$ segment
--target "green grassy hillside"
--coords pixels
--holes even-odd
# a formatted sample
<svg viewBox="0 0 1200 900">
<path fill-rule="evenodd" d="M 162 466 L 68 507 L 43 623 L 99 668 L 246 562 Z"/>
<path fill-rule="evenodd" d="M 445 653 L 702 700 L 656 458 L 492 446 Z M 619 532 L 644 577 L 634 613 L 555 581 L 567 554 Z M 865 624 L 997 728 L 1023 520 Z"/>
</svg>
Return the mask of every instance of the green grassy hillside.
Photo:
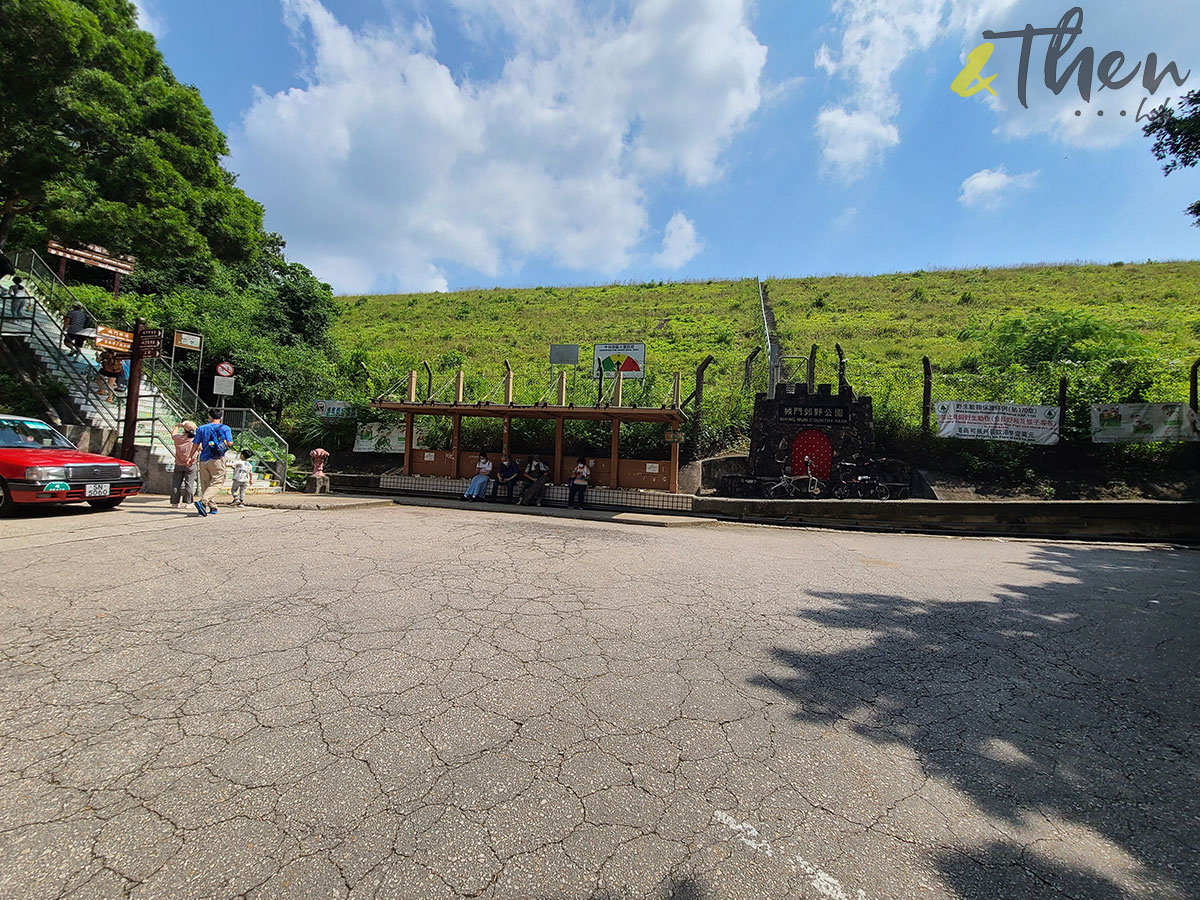
<svg viewBox="0 0 1200 900">
<path fill-rule="evenodd" d="M 507 359 L 515 370 L 518 402 L 537 402 L 552 385 L 547 353 L 552 342 L 581 344 L 581 366 L 573 384 L 576 402 L 594 401 L 596 387 L 590 379 L 591 347 L 595 342 L 644 342 L 647 346 L 647 379 L 644 385 L 626 382 L 626 395 L 633 402 L 656 404 L 668 398 L 672 373 L 683 373 L 684 396 L 691 391 L 695 369 L 709 353 L 716 359 L 706 373 L 706 408 L 712 410 L 714 423 L 744 422 L 748 411 L 741 391 L 745 357 L 763 342 L 757 281 L 751 280 L 561 288 L 470 290 L 444 294 L 420 294 L 338 298 L 342 309 L 332 334 L 344 349 L 364 352 L 366 365 L 377 383 L 402 378 L 403 372 L 427 361 L 435 372 L 435 393 L 459 366 L 465 370 L 467 399 L 482 399 L 497 387 Z"/>
<path fill-rule="evenodd" d="M 1186 368 L 1200 353 L 1200 262 L 1099 266 L 1051 266 L 923 272 L 866 277 L 829 277 L 774 280 L 767 282 L 783 352 L 805 357 L 812 342 L 821 345 L 819 380 L 836 379 L 834 343 L 843 345 L 853 386 L 874 396 L 879 420 L 906 430 L 920 422 L 921 356 L 930 355 L 937 372 L 936 393 L 948 397 L 1043 402 L 1056 391 L 1060 371 L 979 374 L 978 358 L 996 324 L 1057 311 L 1083 315 L 1112 326 L 1131 338 L 1139 369 L 1129 378 L 1151 379 L 1145 399 L 1186 399 Z M 684 394 L 691 391 L 693 371 L 708 353 L 716 358 L 707 375 L 705 413 L 710 429 L 700 452 L 734 441 L 747 425 L 753 396 L 743 389 L 743 362 L 763 341 L 756 280 L 560 288 L 470 290 L 451 293 L 337 298 L 341 310 L 332 334 L 340 347 L 362 359 L 376 385 L 397 380 L 427 360 L 435 372 L 435 392 L 461 367 L 467 372 L 467 399 L 495 398 L 505 359 L 516 369 L 518 402 L 533 402 L 545 395 L 551 383 L 547 358 L 549 343 L 580 343 L 582 365 L 573 400 L 589 403 L 596 389 L 588 376 L 591 344 L 597 341 L 644 341 L 647 345 L 648 382 L 626 389 L 633 402 L 654 404 L 668 397 L 671 372 L 684 373 Z M 1123 390 L 1123 371 L 1089 369 L 1075 400 L 1079 403 L 1116 398 Z M 764 353 L 756 362 L 752 387 L 762 390 L 766 380 Z M 803 363 L 792 366 L 802 378 Z"/>
<path fill-rule="evenodd" d="M 923 354 L 944 365 L 955 365 L 978 351 L 980 334 L 992 322 L 1042 309 L 1084 311 L 1110 324 L 1140 333 L 1155 353 L 1170 357 L 1193 357 L 1200 353 L 1200 261 L 1099 266 L 1058 266 L 923 272 L 866 277 L 831 277 L 776 280 L 768 283 L 781 343 L 788 352 L 805 355 L 813 342 L 832 353 L 833 343 L 840 342 L 848 357 L 871 363 L 918 364 Z"/>
</svg>

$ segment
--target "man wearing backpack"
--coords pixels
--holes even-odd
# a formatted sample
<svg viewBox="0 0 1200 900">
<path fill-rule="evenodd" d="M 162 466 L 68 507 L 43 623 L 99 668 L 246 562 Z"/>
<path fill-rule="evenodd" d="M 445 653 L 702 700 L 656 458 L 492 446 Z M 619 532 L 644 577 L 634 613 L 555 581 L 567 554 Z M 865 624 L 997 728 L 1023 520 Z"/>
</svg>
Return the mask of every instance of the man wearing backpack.
<svg viewBox="0 0 1200 900">
<path fill-rule="evenodd" d="M 209 423 L 197 428 L 193 442 L 193 461 L 199 459 L 199 474 L 202 496 L 194 502 L 201 517 L 218 513 L 216 498 L 225 482 L 225 455 L 233 440 L 231 430 L 222 423 L 223 414 L 220 409 L 209 409 Z"/>
</svg>

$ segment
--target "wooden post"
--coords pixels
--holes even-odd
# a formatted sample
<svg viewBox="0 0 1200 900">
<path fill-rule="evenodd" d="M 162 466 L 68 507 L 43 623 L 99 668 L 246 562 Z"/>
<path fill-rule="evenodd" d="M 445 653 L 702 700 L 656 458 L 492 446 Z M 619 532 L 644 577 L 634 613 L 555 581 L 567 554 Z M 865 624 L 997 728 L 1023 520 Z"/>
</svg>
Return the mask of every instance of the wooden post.
<svg viewBox="0 0 1200 900">
<path fill-rule="evenodd" d="M 672 403 L 672 408 L 679 409 L 681 404 L 681 374 L 677 372 L 673 374 Z"/>
<path fill-rule="evenodd" d="M 505 375 L 504 392 L 505 400 L 505 404 L 510 406 L 513 405 L 514 393 L 514 375 L 512 370 L 508 369 Z"/>
<path fill-rule="evenodd" d="M 552 475 L 552 483 L 557 484 L 561 483 L 564 444 L 564 420 L 562 416 L 555 416 L 555 438 L 554 465 Z"/>
<path fill-rule="evenodd" d="M 923 356 L 923 389 L 922 412 L 922 433 L 927 436 L 931 431 L 932 407 L 932 373 L 931 362 L 928 356 Z"/>
<path fill-rule="evenodd" d="M 616 376 L 612 401 L 612 405 L 618 408 L 622 406 L 623 394 L 623 376 L 619 371 Z"/>
<path fill-rule="evenodd" d="M 1060 379 L 1058 399 L 1059 413 L 1059 424 L 1060 444 L 1064 442 L 1065 435 L 1067 406 L 1067 379 L 1064 377 Z"/>
<path fill-rule="evenodd" d="M 679 489 L 679 468 L 680 446 L 679 441 L 673 440 L 671 443 L 670 458 L 669 479 L 668 491 L 672 493 L 678 493 Z"/>
<path fill-rule="evenodd" d="M 1200 412 L 1200 395 L 1198 395 L 1198 373 L 1200 373 L 1200 358 L 1192 366 L 1190 372 L 1190 406 L 1194 412 Z"/>
<path fill-rule="evenodd" d="M 417 372 L 414 370 L 410 370 L 408 382 L 408 396 L 407 398 L 409 403 L 416 403 L 417 381 Z"/>
<path fill-rule="evenodd" d="M 567 377 L 565 371 L 559 373 L 558 379 L 557 396 L 557 405 L 561 407 L 566 406 L 566 383 Z"/>
<path fill-rule="evenodd" d="M 142 359 L 140 351 L 140 338 L 146 319 L 138 318 L 135 324 L 124 418 L 120 458 L 129 461 L 134 461 L 136 432 L 140 394 L 140 385 L 142 370 Z"/>
<path fill-rule="evenodd" d="M 807 364 L 806 378 L 807 390 L 810 395 L 815 392 L 816 377 L 815 373 L 816 365 L 816 360 L 818 349 L 818 345 L 814 343 L 811 348 Z"/>
<path fill-rule="evenodd" d="M 611 467 L 610 478 L 610 487 L 614 489 L 618 488 L 619 462 L 620 436 L 620 419 L 614 418 L 612 422 L 612 430 L 610 463 Z M 619 392 L 619 386 L 621 382 L 619 373 L 618 375 L 617 388 Z"/>
<path fill-rule="evenodd" d="M 451 464 L 451 478 L 458 478 L 458 463 L 460 434 L 461 416 L 456 415 L 452 417 L 452 430 L 450 454 Z"/>
<path fill-rule="evenodd" d="M 114 271 L 113 296 L 114 301 L 119 300 L 120 288 L 120 271 Z"/>
<path fill-rule="evenodd" d="M 413 474 L 412 467 L 412 460 L 415 453 L 414 444 L 414 422 L 415 416 L 411 413 L 405 413 L 405 444 L 404 459 L 402 471 L 403 475 L 408 476 Z M 412 372 L 412 378 L 410 381 L 410 390 L 415 390 L 415 372 Z"/>
<path fill-rule="evenodd" d="M 464 386 L 464 375 L 463 370 L 459 369 L 456 373 L 455 382 L 455 403 L 460 404 L 463 402 Z"/>
<path fill-rule="evenodd" d="M 67 260 L 65 256 L 60 256 L 59 260 L 58 277 L 60 282 L 65 282 L 65 276 L 66 272 Z"/>
<path fill-rule="evenodd" d="M 502 453 L 510 453 L 511 439 L 511 434 L 512 416 L 507 416 L 503 419 L 502 442 Z"/>
</svg>

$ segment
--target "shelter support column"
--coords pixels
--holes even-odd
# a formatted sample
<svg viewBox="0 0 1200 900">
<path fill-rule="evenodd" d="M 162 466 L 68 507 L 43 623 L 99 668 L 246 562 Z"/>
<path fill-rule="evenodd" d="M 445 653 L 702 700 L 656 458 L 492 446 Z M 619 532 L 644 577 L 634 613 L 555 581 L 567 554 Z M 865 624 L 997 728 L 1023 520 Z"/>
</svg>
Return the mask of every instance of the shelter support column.
<svg viewBox="0 0 1200 900">
<path fill-rule="evenodd" d="M 610 488 L 617 489 L 618 485 L 619 465 L 620 433 L 620 423 L 619 419 L 614 418 L 612 422 L 611 457 Z"/>
<path fill-rule="evenodd" d="M 402 471 L 403 475 L 408 476 L 413 474 L 412 465 L 412 461 L 415 453 L 414 444 L 414 422 L 415 418 L 412 413 L 405 413 L 405 440 L 404 459 Z"/>
<path fill-rule="evenodd" d="M 452 418 L 452 429 L 450 453 L 451 465 L 451 469 L 450 478 L 458 478 L 458 463 L 460 434 L 461 416 L 455 415 Z"/>
<path fill-rule="evenodd" d="M 564 419 L 560 416 L 555 416 L 555 439 L 554 460 L 552 476 L 552 482 L 559 485 L 562 481 L 563 445 Z"/>
<path fill-rule="evenodd" d="M 668 489 L 670 493 L 678 493 L 679 489 L 679 471 L 680 445 L 678 441 L 672 441 L 670 452 L 670 464 L 668 476 L 669 478 Z"/>
<path fill-rule="evenodd" d="M 506 454 L 511 453 L 511 433 L 512 419 L 510 415 L 503 419 L 502 444 L 502 452 Z"/>
</svg>

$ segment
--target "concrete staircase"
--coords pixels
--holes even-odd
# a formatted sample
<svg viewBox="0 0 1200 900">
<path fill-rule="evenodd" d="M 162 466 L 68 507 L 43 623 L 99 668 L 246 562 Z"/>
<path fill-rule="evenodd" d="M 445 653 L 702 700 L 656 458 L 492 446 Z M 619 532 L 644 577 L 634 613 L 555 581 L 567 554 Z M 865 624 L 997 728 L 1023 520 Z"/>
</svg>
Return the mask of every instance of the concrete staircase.
<svg viewBox="0 0 1200 900">
<path fill-rule="evenodd" d="M 17 264 L 31 297 L 24 317 L 13 318 L 7 297 L 0 312 L 0 336 L 6 341 L 19 340 L 31 351 L 22 356 L 35 361 L 40 374 L 53 378 L 66 389 L 67 399 L 83 424 L 121 435 L 126 402 L 124 393 L 114 401 L 102 397 L 97 380 L 99 369 L 96 351 L 87 347 L 74 357 L 64 343 L 62 325 L 71 292 L 49 271 L 35 254 L 22 253 L 17 255 Z M 177 423 L 188 418 L 203 423 L 199 400 L 193 393 L 191 403 L 184 403 L 145 374 L 141 380 L 135 436 L 135 460 L 142 470 L 148 493 L 169 493 L 175 462 L 171 432 Z M 254 477 L 248 493 L 278 493 L 284 489 L 280 472 L 256 458 Z M 230 464 L 239 457 L 235 450 L 226 455 Z M 235 431 L 235 444 L 240 435 Z"/>
</svg>

